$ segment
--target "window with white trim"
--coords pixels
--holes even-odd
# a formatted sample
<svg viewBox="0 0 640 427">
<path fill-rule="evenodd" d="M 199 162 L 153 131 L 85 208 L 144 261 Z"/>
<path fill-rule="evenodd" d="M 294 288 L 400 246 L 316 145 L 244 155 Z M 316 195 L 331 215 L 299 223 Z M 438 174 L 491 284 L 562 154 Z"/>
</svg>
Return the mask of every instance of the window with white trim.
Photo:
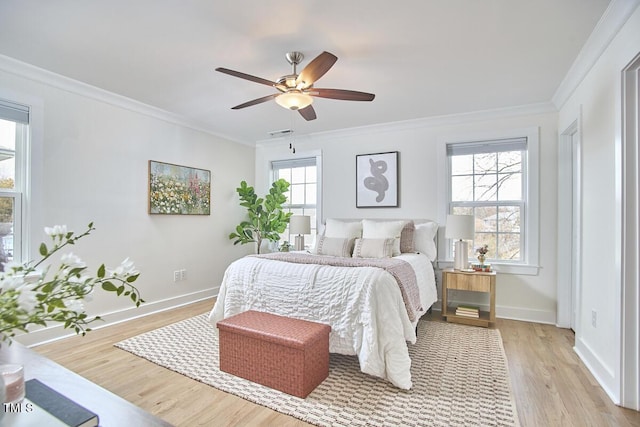
<svg viewBox="0 0 640 427">
<path fill-rule="evenodd" d="M 305 242 L 308 246 L 312 241 L 311 236 L 315 236 L 316 232 L 316 225 L 318 194 L 318 169 L 316 157 L 309 157 L 275 161 L 271 162 L 273 173 L 273 181 L 283 178 L 290 183 L 289 191 L 286 195 L 288 200 L 283 206 L 287 212 L 291 212 L 295 215 L 307 215 L 311 217 L 311 234 L 305 236 Z M 293 245 L 295 240 L 295 236 L 290 234 L 288 229 L 283 233 L 282 239 L 288 241 Z"/>
<path fill-rule="evenodd" d="M 449 213 L 471 215 L 475 216 L 475 236 L 470 248 L 469 258 L 472 259 L 477 255 L 476 250 L 485 244 L 488 248 L 487 259 L 494 262 L 505 263 L 524 264 L 530 261 L 527 231 L 531 229 L 527 224 L 531 207 L 528 198 L 528 154 L 529 148 L 528 137 L 456 143 L 449 143 L 446 147 L 449 175 Z"/>
<path fill-rule="evenodd" d="M 22 215 L 23 196 L 25 183 L 26 164 L 24 157 L 27 147 L 29 135 L 29 107 L 0 99 L 0 271 L 4 271 L 4 265 L 11 261 L 22 262 L 22 244 L 23 240 Z"/>
</svg>

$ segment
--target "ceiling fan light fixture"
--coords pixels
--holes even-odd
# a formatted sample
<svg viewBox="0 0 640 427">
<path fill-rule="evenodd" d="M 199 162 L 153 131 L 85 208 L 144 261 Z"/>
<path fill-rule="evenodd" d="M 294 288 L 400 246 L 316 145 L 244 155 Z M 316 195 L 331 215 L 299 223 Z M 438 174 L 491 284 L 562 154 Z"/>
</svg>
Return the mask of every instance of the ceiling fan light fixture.
<svg viewBox="0 0 640 427">
<path fill-rule="evenodd" d="M 300 91 L 290 91 L 278 95 L 275 99 L 278 104 L 283 107 L 292 110 L 297 110 L 305 108 L 313 103 L 313 99 L 311 96 Z"/>
</svg>

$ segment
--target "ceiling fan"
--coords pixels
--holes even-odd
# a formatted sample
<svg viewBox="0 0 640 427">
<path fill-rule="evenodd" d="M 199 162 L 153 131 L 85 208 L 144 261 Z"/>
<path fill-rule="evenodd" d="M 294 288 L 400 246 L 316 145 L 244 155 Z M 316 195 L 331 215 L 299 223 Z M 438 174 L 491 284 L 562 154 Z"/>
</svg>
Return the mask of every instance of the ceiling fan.
<svg viewBox="0 0 640 427">
<path fill-rule="evenodd" d="M 293 68 L 292 74 L 283 76 L 274 82 L 258 77 L 225 68 L 216 68 L 216 71 L 276 88 L 279 92 L 249 101 L 231 108 L 235 110 L 244 108 L 266 102 L 273 99 L 280 105 L 291 110 L 297 110 L 306 121 L 316 119 L 316 113 L 312 106 L 313 97 L 355 101 L 371 101 L 375 98 L 374 94 L 349 90 L 314 88 L 314 83 L 322 77 L 334 64 L 338 58 L 334 55 L 326 51 L 314 58 L 298 75 L 296 69 L 305 56 L 299 52 L 290 52 L 286 54 L 286 58 Z"/>
</svg>

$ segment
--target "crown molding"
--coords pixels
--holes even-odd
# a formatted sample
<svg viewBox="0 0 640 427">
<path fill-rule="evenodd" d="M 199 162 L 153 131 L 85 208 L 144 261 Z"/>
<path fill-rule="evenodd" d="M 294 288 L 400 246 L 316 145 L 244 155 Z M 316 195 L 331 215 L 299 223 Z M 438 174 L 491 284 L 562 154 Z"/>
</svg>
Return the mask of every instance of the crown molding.
<svg viewBox="0 0 640 427">
<path fill-rule="evenodd" d="M 571 66 L 551 100 L 558 110 L 562 108 L 589 72 L 617 34 L 640 4 L 640 0 L 612 0 Z"/>
<path fill-rule="evenodd" d="M 0 54 L 0 70 L 16 76 L 54 87 L 58 89 L 99 101 L 108 104 L 170 123 L 188 128 L 236 143 L 253 147 L 255 145 L 229 136 L 218 133 L 202 124 L 186 119 L 181 116 L 147 104 L 79 81 Z"/>
<path fill-rule="evenodd" d="M 454 114 L 428 117 L 424 118 L 370 125 L 301 135 L 296 137 L 296 143 L 317 139 L 331 139 L 358 136 L 388 132 L 399 132 L 413 129 L 455 125 L 466 123 L 493 120 L 528 115 L 554 113 L 558 111 L 552 103 L 546 102 L 511 107 Z M 260 140 L 256 142 L 256 147 L 267 147 L 275 143 L 281 143 L 288 140 L 288 137 L 280 137 Z"/>
</svg>

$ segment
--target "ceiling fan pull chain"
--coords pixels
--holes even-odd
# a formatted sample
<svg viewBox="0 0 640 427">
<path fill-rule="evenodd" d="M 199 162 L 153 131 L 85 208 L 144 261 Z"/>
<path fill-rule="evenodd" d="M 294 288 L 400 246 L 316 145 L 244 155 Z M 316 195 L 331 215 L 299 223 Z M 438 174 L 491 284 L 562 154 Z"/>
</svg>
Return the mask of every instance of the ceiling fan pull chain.
<svg viewBox="0 0 640 427">
<path fill-rule="evenodd" d="M 295 112 L 292 110 L 290 113 L 290 124 L 291 122 L 290 128 L 291 132 L 290 133 L 290 138 L 289 149 L 293 152 L 291 153 L 295 154 L 295 148 L 294 144 L 295 142 L 294 135 L 295 131 L 294 126 L 295 128 Z"/>
</svg>

